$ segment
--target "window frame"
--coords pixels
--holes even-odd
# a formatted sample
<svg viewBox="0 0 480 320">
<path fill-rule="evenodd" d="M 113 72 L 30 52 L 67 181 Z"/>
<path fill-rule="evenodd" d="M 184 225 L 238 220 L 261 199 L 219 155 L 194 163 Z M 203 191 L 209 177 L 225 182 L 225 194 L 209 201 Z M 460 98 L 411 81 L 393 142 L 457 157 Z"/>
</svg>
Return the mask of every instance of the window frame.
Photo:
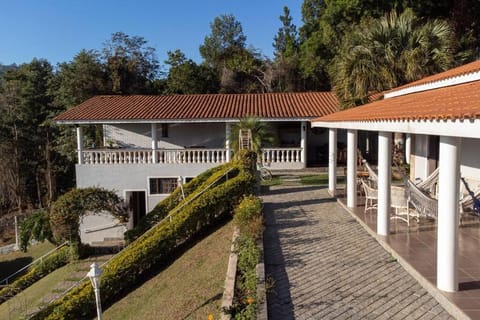
<svg viewBox="0 0 480 320">
<path fill-rule="evenodd" d="M 170 194 L 178 187 L 178 177 L 166 176 L 149 176 L 147 179 L 148 191 L 148 195 L 153 196 L 169 195 Z M 153 179 L 158 180 L 163 180 L 170 179 L 175 181 L 175 188 L 173 188 L 171 192 L 166 193 L 162 193 L 159 191 L 165 191 L 161 189 L 162 186 L 160 181 L 160 190 L 156 190 L 159 192 L 157 193 L 153 193 L 154 190 L 152 190 L 152 183 L 151 185 Z M 157 189 L 159 186 L 157 181 L 157 183 Z"/>
</svg>

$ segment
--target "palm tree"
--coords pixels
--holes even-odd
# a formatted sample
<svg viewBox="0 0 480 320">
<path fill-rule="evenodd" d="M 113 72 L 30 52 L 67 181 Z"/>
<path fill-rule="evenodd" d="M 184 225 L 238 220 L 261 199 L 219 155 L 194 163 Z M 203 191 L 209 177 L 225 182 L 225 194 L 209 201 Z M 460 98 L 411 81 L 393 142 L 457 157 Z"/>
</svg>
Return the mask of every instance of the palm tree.
<svg viewBox="0 0 480 320">
<path fill-rule="evenodd" d="M 440 20 L 435 20 L 424 23 L 417 19 L 411 10 L 407 10 L 399 15 L 394 11 L 383 17 L 355 26 L 355 31 L 345 36 L 338 54 L 334 59 L 330 71 L 333 85 L 344 107 L 349 107 L 367 102 L 368 95 L 373 92 L 378 92 L 398 86 L 447 69 L 453 65 L 455 44 L 453 28 L 446 21 Z"/>
<path fill-rule="evenodd" d="M 247 117 L 240 119 L 240 121 L 232 126 L 231 132 L 230 136 L 231 146 L 233 150 L 238 151 L 239 147 L 239 131 L 243 129 L 250 129 L 252 137 L 252 150 L 258 154 L 261 150 L 261 148 L 275 143 L 276 138 L 268 123 L 262 122 L 257 118 L 252 116 L 247 116 Z"/>
</svg>

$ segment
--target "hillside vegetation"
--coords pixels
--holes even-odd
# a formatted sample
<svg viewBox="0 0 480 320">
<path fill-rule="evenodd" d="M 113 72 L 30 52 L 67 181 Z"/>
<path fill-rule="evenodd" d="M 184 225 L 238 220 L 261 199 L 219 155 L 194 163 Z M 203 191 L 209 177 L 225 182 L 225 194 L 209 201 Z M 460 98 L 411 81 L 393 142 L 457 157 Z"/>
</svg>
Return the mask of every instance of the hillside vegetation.
<svg viewBox="0 0 480 320">
<path fill-rule="evenodd" d="M 125 294 L 133 289 L 143 277 L 155 267 L 174 256 L 183 246 L 197 236 L 229 215 L 244 195 L 252 193 L 256 182 L 253 172 L 256 157 L 254 153 L 245 152 L 241 154 L 241 160 L 233 162 L 216 174 L 212 174 L 172 210 L 162 213 L 154 212 L 158 217 L 169 216 L 140 236 L 121 252 L 109 261 L 103 268 L 101 293 L 102 303 L 109 305 L 118 299 L 120 294 Z M 56 301 L 34 316 L 33 319 L 78 319 L 94 316 L 95 302 L 92 288 L 89 282 L 85 281 L 61 299 Z M 195 178 L 191 183 L 196 185 Z"/>
</svg>

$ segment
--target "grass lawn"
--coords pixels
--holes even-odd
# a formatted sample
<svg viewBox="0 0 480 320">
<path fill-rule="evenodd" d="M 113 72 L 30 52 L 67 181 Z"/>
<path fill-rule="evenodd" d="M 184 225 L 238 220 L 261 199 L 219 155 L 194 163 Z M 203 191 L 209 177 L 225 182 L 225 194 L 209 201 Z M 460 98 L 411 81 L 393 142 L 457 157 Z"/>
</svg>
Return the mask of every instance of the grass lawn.
<svg viewBox="0 0 480 320">
<path fill-rule="evenodd" d="M 41 300 L 45 295 L 50 294 L 52 290 L 58 283 L 71 276 L 79 267 L 75 264 L 70 264 L 56 270 L 23 291 L 14 297 L 0 305 L 0 315 L 2 315 L 2 319 L 21 319 L 27 312 L 31 312 L 35 306 L 41 305 Z"/>
<path fill-rule="evenodd" d="M 313 175 L 301 176 L 300 180 L 302 184 L 307 185 L 328 185 L 328 174 L 326 173 L 319 173 L 321 174 Z M 337 183 L 344 183 L 344 178 L 343 176 L 339 177 L 337 175 Z"/>
<path fill-rule="evenodd" d="M 45 242 L 29 247 L 27 252 L 17 251 L 12 252 L 5 254 L 0 254 L 0 280 L 2 280 L 13 273 L 32 262 L 54 248 L 54 245 L 45 240 Z"/>
<path fill-rule="evenodd" d="M 105 310 L 104 315 L 104 320 L 115 319 L 207 319 L 209 314 L 214 315 L 215 320 L 220 318 L 221 304 L 233 230 L 233 224 L 230 222 L 196 244 L 160 273 L 148 280 L 139 287 Z"/>
<path fill-rule="evenodd" d="M 279 176 L 277 176 L 273 175 L 271 180 L 262 180 L 261 183 L 262 186 L 274 186 L 283 184 L 283 181 L 281 177 Z"/>
</svg>

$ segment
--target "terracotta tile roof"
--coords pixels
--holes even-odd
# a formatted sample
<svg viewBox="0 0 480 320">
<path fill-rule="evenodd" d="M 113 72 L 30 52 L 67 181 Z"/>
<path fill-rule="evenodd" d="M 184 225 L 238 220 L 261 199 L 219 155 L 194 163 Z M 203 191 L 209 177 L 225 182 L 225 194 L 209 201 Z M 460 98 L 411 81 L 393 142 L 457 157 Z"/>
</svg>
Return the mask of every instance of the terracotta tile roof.
<svg viewBox="0 0 480 320">
<path fill-rule="evenodd" d="M 450 78 L 466 75 L 471 73 L 480 71 L 480 60 L 479 60 L 448 70 L 444 72 L 438 73 L 404 85 L 398 87 L 387 91 L 390 92 L 394 92 L 403 89 L 411 87 L 425 84 L 443 80 Z"/>
<path fill-rule="evenodd" d="M 480 118 L 480 80 L 468 83 L 415 93 L 377 101 L 361 106 L 332 114 L 312 120 L 312 122 L 351 121 L 396 121 L 407 120 L 411 121 L 418 120 L 437 120 L 476 119 Z"/>
<path fill-rule="evenodd" d="M 54 121 L 63 122 L 113 121 L 152 120 L 180 120 L 236 119 L 250 115 L 262 118 L 312 118 L 333 113 L 338 111 L 338 100 L 335 94 L 331 92 L 310 92 L 306 93 L 277 93 L 255 94 L 215 94 L 193 95 L 166 95 L 150 96 L 142 95 L 120 96 L 96 96 L 70 109 L 56 117 Z"/>
</svg>

